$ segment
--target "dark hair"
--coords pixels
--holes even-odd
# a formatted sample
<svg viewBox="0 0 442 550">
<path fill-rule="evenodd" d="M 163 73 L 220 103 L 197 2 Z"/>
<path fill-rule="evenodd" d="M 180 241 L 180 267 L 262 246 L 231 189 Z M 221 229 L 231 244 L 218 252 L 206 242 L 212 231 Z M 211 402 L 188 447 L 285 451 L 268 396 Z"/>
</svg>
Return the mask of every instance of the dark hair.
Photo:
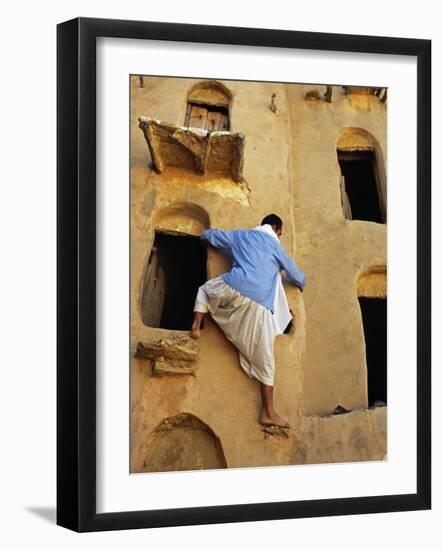
<svg viewBox="0 0 442 550">
<path fill-rule="evenodd" d="M 282 219 L 278 216 L 275 214 L 269 214 L 262 219 L 261 225 L 267 224 L 271 225 L 275 225 L 277 229 L 281 229 L 283 224 Z"/>
</svg>

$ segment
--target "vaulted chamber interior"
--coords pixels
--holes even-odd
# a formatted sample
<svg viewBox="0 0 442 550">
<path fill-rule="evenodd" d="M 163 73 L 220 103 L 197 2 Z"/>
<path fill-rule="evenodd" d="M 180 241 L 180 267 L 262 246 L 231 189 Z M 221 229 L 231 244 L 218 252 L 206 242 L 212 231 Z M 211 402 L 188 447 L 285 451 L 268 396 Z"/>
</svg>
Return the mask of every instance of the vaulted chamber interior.
<svg viewBox="0 0 442 550">
<path fill-rule="evenodd" d="M 368 392 L 368 403 L 370 407 L 377 402 L 387 403 L 387 298 L 376 298 L 358 297 L 362 316 L 364 332 L 366 353 Z"/>
<path fill-rule="evenodd" d="M 370 150 L 365 150 L 343 151 L 338 150 L 338 160 L 341 171 L 341 189 L 344 214 L 347 219 L 370 221 L 380 223 L 385 223 L 384 215 L 382 214 L 377 171 L 376 159 L 374 151 Z"/>
<path fill-rule="evenodd" d="M 147 268 L 142 299 L 142 316 L 145 326 L 176 330 L 190 330 L 193 318 L 193 309 L 198 287 L 206 281 L 206 271 L 207 253 L 199 237 L 189 235 L 165 233 L 156 231 L 153 245 Z"/>
</svg>

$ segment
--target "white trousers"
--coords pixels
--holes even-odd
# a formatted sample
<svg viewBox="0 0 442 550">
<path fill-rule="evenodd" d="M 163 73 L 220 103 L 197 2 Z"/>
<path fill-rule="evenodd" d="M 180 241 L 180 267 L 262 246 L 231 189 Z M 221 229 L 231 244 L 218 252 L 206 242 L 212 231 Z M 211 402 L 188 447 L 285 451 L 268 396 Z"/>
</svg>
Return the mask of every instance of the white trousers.
<svg viewBox="0 0 442 550">
<path fill-rule="evenodd" d="M 264 384 L 274 386 L 275 364 L 273 348 L 275 336 L 281 333 L 280 325 L 270 310 L 244 296 L 226 284 L 220 275 L 199 287 L 195 303 L 194 311 L 210 314 L 223 331 L 225 335 L 235 346 L 239 352 L 240 365 L 250 378 L 255 378 Z"/>
</svg>

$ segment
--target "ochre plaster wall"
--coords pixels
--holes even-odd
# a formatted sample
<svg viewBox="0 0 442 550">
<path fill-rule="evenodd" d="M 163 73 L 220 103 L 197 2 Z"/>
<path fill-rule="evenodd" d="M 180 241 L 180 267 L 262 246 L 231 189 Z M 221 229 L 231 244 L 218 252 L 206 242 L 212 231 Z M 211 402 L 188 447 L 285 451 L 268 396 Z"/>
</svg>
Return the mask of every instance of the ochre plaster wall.
<svg viewBox="0 0 442 550">
<path fill-rule="evenodd" d="M 209 428 L 210 435 L 196 429 L 193 444 L 197 449 L 201 440 L 201 453 L 195 465 L 214 464 L 218 451 L 209 451 L 211 438 L 218 441 L 227 467 L 259 466 L 349 460 L 382 459 L 385 454 L 385 411 L 361 410 L 337 417 L 320 418 L 339 404 L 349 409 L 363 409 L 367 404 L 365 357 L 362 327 L 357 299 L 358 274 L 373 265 L 385 266 L 385 225 L 343 220 L 340 203 L 336 140 L 341 128 L 361 125 L 374 135 L 385 153 L 385 108 L 377 98 L 366 97 L 362 106 L 349 105 L 351 99 L 339 96 L 340 87 L 334 87 L 333 103 L 305 102 L 304 95 L 310 86 L 222 81 L 232 95 L 230 110 L 230 131 L 243 133 L 245 137 L 243 180 L 241 184 L 174 168 L 159 174 L 152 170 L 146 140 L 138 125 L 138 117 L 146 116 L 174 125 L 184 125 L 188 93 L 199 80 L 144 77 L 145 88 L 140 87 L 138 77 L 131 78 L 131 472 L 155 470 L 154 458 L 149 469 L 149 457 L 156 428 L 166 419 L 185 413 Z M 194 375 L 153 376 L 149 360 L 135 358 L 137 343 L 184 332 L 145 327 L 141 317 L 141 294 L 155 229 L 160 227 L 197 235 L 206 227 L 225 229 L 254 227 L 269 212 L 278 213 L 284 221 L 282 244 L 306 274 L 308 283 L 303 293 L 294 287 L 286 286 L 289 305 L 295 316 L 295 327 L 290 334 L 277 337 L 275 347 L 276 365 L 275 400 L 279 412 L 290 420 L 290 433 L 265 433 L 257 422 L 260 405 L 259 385 L 244 374 L 239 365 L 237 352 L 209 317 L 206 321 L 198 349 Z M 213 277 L 229 268 L 228 263 L 218 252 L 208 249 L 207 277 Z M 192 442 L 191 427 L 178 427 L 173 430 L 186 430 L 175 440 Z M 170 466 L 189 462 L 170 455 Z M 270 109 L 271 95 L 276 93 L 276 113 Z"/>
<path fill-rule="evenodd" d="M 359 274 L 375 266 L 386 266 L 386 224 L 345 219 L 342 211 L 340 191 L 340 171 L 337 159 L 337 141 L 346 128 L 361 128 L 370 133 L 377 142 L 385 162 L 386 156 L 386 106 L 373 96 L 346 96 L 341 87 L 334 87 L 332 102 L 307 102 L 302 99 L 312 86 L 287 86 L 287 95 L 290 108 L 292 132 L 292 178 L 297 245 L 297 258 L 308 276 L 308 286 L 303 294 L 307 315 L 307 334 L 306 351 L 303 361 L 305 414 L 325 414 L 339 404 L 348 409 L 359 409 L 367 406 L 367 386 L 364 337 L 360 309 L 358 303 L 357 282 Z"/>
</svg>

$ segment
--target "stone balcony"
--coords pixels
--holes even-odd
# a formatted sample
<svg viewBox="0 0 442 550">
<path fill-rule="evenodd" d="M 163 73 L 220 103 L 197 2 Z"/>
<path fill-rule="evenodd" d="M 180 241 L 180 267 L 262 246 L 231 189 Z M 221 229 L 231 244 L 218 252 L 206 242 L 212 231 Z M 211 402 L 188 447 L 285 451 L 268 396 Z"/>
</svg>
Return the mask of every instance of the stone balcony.
<svg viewBox="0 0 442 550">
<path fill-rule="evenodd" d="M 148 146 L 152 161 L 152 168 L 158 173 L 166 173 L 168 168 L 177 168 L 201 176 L 207 176 L 212 179 L 221 178 L 233 180 L 233 182 L 239 183 L 243 182 L 243 163 L 245 139 L 244 134 L 225 131 L 213 131 L 197 128 L 177 126 L 147 117 L 139 117 L 139 126 L 143 132 Z"/>
</svg>

